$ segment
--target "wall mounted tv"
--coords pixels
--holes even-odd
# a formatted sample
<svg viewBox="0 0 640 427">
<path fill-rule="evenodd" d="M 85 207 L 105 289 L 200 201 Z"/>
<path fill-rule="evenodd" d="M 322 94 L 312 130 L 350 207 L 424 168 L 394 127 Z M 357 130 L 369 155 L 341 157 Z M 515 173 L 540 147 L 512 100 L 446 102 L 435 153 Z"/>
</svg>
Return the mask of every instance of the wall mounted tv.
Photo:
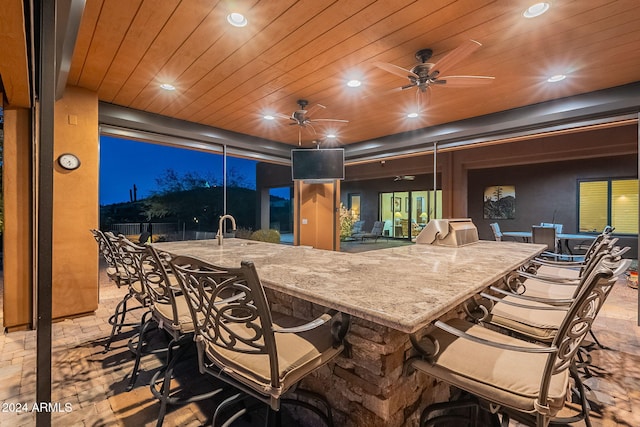
<svg viewBox="0 0 640 427">
<path fill-rule="evenodd" d="M 344 179 L 344 148 L 332 148 L 328 149 L 291 149 L 292 176 L 293 180 L 304 180 L 312 183 L 317 182 L 327 182 Z"/>
</svg>

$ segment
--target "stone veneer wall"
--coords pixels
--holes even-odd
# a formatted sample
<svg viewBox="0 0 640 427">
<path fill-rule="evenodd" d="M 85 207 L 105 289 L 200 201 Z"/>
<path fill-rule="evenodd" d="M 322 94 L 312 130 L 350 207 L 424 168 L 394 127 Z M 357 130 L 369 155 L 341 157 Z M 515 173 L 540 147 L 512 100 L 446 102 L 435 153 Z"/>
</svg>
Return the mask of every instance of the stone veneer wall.
<svg viewBox="0 0 640 427">
<path fill-rule="evenodd" d="M 350 330 L 346 337 L 352 348 L 351 359 L 342 354 L 334 361 L 314 372 L 302 381 L 301 388 L 318 393 L 326 397 L 333 411 L 333 421 L 336 426 L 352 427 L 373 426 L 396 427 L 415 426 L 419 425 L 419 416 L 424 407 L 434 402 L 448 401 L 450 394 L 450 387 L 446 384 L 429 377 L 421 373 L 403 374 L 404 361 L 413 353 L 408 334 L 361 319 L 352 317 Z M 326 308 L 266 288 L 267 297 L 274 311 L 304 319 L 312 319 L 324 312 Z M 458 307 L 442 318 L 460 317 L 463 315 L 462 307 Z"/>
</svg>

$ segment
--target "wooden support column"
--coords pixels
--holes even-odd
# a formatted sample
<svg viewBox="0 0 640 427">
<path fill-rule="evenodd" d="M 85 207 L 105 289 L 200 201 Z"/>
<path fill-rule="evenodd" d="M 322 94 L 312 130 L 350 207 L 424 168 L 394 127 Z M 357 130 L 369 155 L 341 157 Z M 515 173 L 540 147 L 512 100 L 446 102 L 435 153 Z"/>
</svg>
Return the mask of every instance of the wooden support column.
<svg viewBox="0 0 640 427">
<path fill-rule="evenodd" d="M 300 245 L 311 246 L 315 248 L 338 251 L 340 250 L 339 230 L 340 200 L 340 182 L 336 180 L 332 183 L 318 184 L 306 184 L 297 180 L 294 185 L 294 245 Z"/>
</svg>

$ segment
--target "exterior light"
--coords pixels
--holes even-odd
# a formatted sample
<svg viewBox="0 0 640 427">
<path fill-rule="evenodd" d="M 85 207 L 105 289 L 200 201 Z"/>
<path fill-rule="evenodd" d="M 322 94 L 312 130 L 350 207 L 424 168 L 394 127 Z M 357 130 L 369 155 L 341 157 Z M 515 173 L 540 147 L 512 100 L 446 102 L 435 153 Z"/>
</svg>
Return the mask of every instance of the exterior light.
<svg viewBox="0 0 640 427">
<path fill-rule="evenodd" d="M 547 79 L 547 82 L 553 83 L 561 81 L 565 79 L 566 79 L 567 76 L 563 74 L 557 74 L 552 76 Z"/>
<path fill-rule="evenodd" d="M 356 79 L 352 79 L 347 82 L 347 86 L 350 87 L 355 88 L 361 86 L 362 82 L 361 81 Z"/>
<path fill-rule="evenodd" d="M 546 2 L 541 2 L 533 5 L 526 9 L 523 15 L 526 18 L 534 18 L 539 16 L 543 14 L 548 11 L 550 7 L 550 3 Z"/>
<path fill-rule="evenodd" d="M 161 88 L 168 91 L 174 91 L 176 89 L 174 85 L 168 83 L 164 83 L 160 85 Z"/>
<path fill-rule="evenodd" d="M 227 16 L 227 20 L 232 26 L 239 27 L 245 27 L 248 23 L 248 22 L 245 16 L 239 13 L 231 13 Z"/>
</svg>

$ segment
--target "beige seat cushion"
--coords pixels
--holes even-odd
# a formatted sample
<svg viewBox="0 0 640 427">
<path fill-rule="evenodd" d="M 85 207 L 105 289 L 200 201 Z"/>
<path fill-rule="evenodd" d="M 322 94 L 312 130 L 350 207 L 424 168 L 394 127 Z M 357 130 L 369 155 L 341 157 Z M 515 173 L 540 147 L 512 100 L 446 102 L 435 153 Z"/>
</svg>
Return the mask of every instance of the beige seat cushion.
<svg viewBox="0 0 640 427">
<path fill-rule="evenodd" d="M 527 413 L 536 412 L 534 402 L 538 397 L 540 384 L 549 355 L 541 353 L 526 353 L 500 349 L 459 338 L 438 329 L 432 334 L 440 343 L 440 351 L 432 364 L 427 361 L 419 360 L 413 362 L 414 368 L 489 401 Z M 533 348 L 540 347 L 459 319 L 455 319 L 446 323 L 477 337 L 501 343 Z M 551 378 L 547 403 L 551 409 L 551 415 L 555 414 L 563 407 L 568 384 L 568 370 L 565 369 Z"/>
<path fill-rule="evenodd" d="M 162 320 L 165 326 L 172 325 L 176 325 L 175 329 L 179 329 L 183 333 L 191 332 L 194 330 L 193 323 L 187 302 L 183 295 L 176 295 L 175 300 L 177 311 L 177 322 L 174 318 L 172 305 L 168 303 L 153 303 L 153 309 L 158 320 Z"/>
<path fill-rule="evenodd" d="M 551 284 L 532 279 L 528 279 L 524 282 L 525 290 L 524 295 L 535 297 L 554 299 L 568 299 L 573 298 L 574 294 L 576 291 L 576 285 L 571 285 Z"/>
<path fill-rule="evenodd" d="M 558 267 L 542 265 L 537 270 L 538 274 L 555 277 L 567 279 L 579 279 L 580 269 L 578 268 L 572 268 Z"/>
<path fill-rule="evenodd" d="M 134 280 L 136 281 L 132 281 L 130 284 L 131 289 L 137 294 L 144 294 L 144 290 L 142 284 L 139 280 Z"/>
<path fill-rule="evenodd" d="M 301 333 L 275 333 L 279 374 L 281 384 L 279 389 L 271 389 L 271 377 L 269 359 L 268 354 L 249 354 L 232 351 L 216 345 L 208 345 L 205 350 L 209 358 L 217 363 L 219 367 L 228 368 L 228 374 L 264 395 L 279 396 L 306 375 L 336 357 L 342 350 L 342 346 L 333 349 L 330 322 L 310 331 Z M 304 324 L 306 321 L 283 315 L 274 314 L 274 325 L 281 327 L 289 327 Z M 249 330 L 240 324 L 232 324 L 230 327 L 241 336 L 250 336 Z"/>
<path fill-rule="evenodd" d="M 548 342 L 552 341 L 556 334 L 558 328 L 566 315 L 566 310 L 539 310 L 515 306 L 505 303 L 498 302 L 491 311 L 490 323 L 504 327 L 508 329 L 528 336 L 539 341 Z M 524 302 L 516 297 L 507 296 L 503 300 L 522 304 L 523 303 L 533 307 L 549 307 L 548 305 L 529 301 Z"/>
</svg>

